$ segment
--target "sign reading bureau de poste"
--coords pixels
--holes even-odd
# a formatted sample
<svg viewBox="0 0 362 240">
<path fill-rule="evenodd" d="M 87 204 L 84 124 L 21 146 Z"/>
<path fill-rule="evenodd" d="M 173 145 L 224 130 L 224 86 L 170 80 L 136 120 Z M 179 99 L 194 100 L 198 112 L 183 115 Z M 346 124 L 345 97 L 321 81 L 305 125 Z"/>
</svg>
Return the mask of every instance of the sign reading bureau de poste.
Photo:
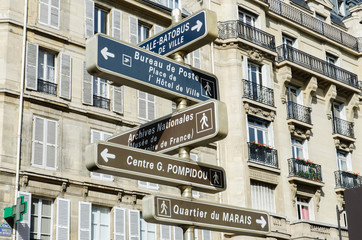
<svg viewBox="0 0 362 240">
<path fill-rule="evenodd" d="M 200 228 L 223 232 L 240 233 L 248 235 L 264 235 L 270 232 L 269 223 L 269 216 L 266 212 L 240 208 L 231 206 L 192 200 L 184 198 L 155 195 L 148 195 L 142 199 L 142 217 L 148 222 L 171 225 L 182 225 L 195 226 Z"/>
<path fill-rule="evenodd" d="M 213 193 L 226 190 L 226 178 L 224 169 L 220 167 L 198 162 L 190 161 L 162 154 L 107 142 L 98 142 L 86 147 L 86 166 L 89 170 L 108 174 L 140 180 L 158 183 L 171 186 L 191 186 L 196 190 Z"/>
<path fill-rule="evenodd" d="M 225 138 L 227 135 L 228 129 L 226 105 L 222 102 L 214 100 L 210 100 L 182 110 L 176 113 L 171 114 L 140 126 L 110 137 L 107 141 L 108 142 L 139 148 L 156 152 L 169 153 L 175 153 L 178 148 L 186 146 L 191 147 L 203 146 L 204 145 Z"/>
<path fill-rule="evenodd" d="M 219 99 L 218 84 L 216 76 L 198 69 L 182 64 L 163 56 L 154 53 L 142 48 L 112 38 L 103 34 L 97 34 L 86 41 L 86 59 L 87 69 L 90 74 L 112 81 L 115 86 L 126 85 L 171 100 L 179 98 L 183 98 L 195 103 L 211 99 Z"/>
<path fill-rule="evenodd" d="M 139 44 L 139 46 L 146 49 L 164 56 L 168 56 L 176 52 L 181 50 L 184 52 L 189 53 L 213 41 L 218 37 L 217 20 L 216 13 L 206 9 L 204 9 L 184 19 L 179 23 L 164 30 L 156 35 L 152 36 Z"/>
</svg>

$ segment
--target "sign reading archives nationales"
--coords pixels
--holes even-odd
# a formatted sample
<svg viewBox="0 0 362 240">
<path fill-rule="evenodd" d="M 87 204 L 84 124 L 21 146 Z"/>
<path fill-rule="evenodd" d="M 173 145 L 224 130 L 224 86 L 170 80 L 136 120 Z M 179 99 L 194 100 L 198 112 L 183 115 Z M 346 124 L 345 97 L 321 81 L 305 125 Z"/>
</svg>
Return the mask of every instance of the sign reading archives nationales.
<svg viewBox="0 0 362 240">
<path fill-rule="evenodd" d="M 150 195 L 143 198 L 142 203 L 142 217 L 148 222 L 152 222 L 160 224 L 175 225 L 187 225 L 199 227 L 201 228 L 225 232 L 240 233 L 249 233 L 253 235 L 261 235 L 269 233 L 270 229 L 269 224 L 269 216 L 266 212 L 240 208 L 231 206 L 192 200 L 184 198 L 155 195 Z"/>
<path fill-rule="evenodd" d="M 107 142 L 98 142 L 86 147 L 86 167 L 91 171 L 109 174 L 141 180 L 153 182 L 171 186 L 191 186 L 196 190 L 213 193 L 225 190 L 226 186 L 226 180 L 224 168 L 203 163 L 194 162 L 162 154 Z"/>
<path fill-rule="evenodd" d="M 226 105 L 220 101 L 210 100 L 190 107 L 177 112 L 155 120 L 121 133 L 114 135 L 106 140 L 109 142 L 157 152 L 168 153 L 175 153 L 179 148 L 184 146 L 193 147 L 201 146 L 225 138 L 228 131 L 228 127 Z"/>
<path fill-rule="evenodd" d="M 177 62 L 144 49 L 112 38 L 103 34 L 98 34 L 87 40 L 86 52 L 87 64 L 87 69 L 90 74 L 109 80 L 112 80 L 114 85 L 125 85 L 163 97 L 172 100 L 178 98 L 183 98 L 195 103 L 211 99 L 219 99 L 218 84 L 216 76 L 198 69 Z"/>
</svg>

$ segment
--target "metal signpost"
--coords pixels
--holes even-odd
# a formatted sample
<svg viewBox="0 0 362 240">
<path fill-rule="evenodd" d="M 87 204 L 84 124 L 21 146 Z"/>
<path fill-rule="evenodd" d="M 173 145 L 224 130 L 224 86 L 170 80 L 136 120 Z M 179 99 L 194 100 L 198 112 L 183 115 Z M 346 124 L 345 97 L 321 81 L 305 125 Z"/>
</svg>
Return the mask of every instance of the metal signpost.
<svg viewBox="0 0 362 240">
<path fill-rule="evenodd" d="M 174 154 L 181 147 L 195 147 L 200 146 L 217 141 L 226 137 L 228 129 L 226 106 L 224 103 L 214 100 L 210 100 L 184 109 L 176 113 L 171 114 L 127 131 L 114 135 L 106 140 L 109 142 L 157 152 Z"/>
<path fill-rule="evenodd" d="M 86 166 L 89 170 L 98 172 L 147 181 L 173 186 L 191 186 L 196 190 L 213 193 L 222 191 L 226 189 L 225 172 L 223 168 L 202 163 L 198 163 L 193 161 L 188 161 L 170 156 L 130 147 L 106 142 L 98 142 L 86 147 Z"/>
<path fill-rule="evenodd" d="M 152 36 L 139 44 L 139 46 L 153 52 L 166 56 L 170 55 L 176 52 L 181 50 L 187 53 L 191 52 L 215 40 L 218 36 L 218 32 L 216 20 L 216 16 L 215 12 L 208 10 L 204 9 L 184 19 L 180 22 L 170 27 L 154 36 Z"/>
<path fill-rule="evenodd" d="M 264 235 L 270 232 L 269 221 L 269 216 L 266 212 L 240 208 L 231 206 L 198 201 L 187 199 L 156 195 L 148 195 L 142 199 L 142 213 L 143 217 L 147 222 L 151 222 L 170 225 L 189 225 L 206 229 L 214 230 L 223 232 L 240 233 L 256 235 Z"/>
<path fill-rule="evenodd" d="M 195 103 L 211 99 L 219 99 L 218 86 L 218 82 L 216 76 L 198 69 L 177 62 L 144 49 L 112 38 L 103 34 L 98 34 L 87 40 L 86 52 L 87 64 L 87 69 L 90 74 L 109 80 L 112 80 L 114 85 L 124 85 L 139 89 L 170 100 L 179 98 L 183 98 Z"/>
</svg>

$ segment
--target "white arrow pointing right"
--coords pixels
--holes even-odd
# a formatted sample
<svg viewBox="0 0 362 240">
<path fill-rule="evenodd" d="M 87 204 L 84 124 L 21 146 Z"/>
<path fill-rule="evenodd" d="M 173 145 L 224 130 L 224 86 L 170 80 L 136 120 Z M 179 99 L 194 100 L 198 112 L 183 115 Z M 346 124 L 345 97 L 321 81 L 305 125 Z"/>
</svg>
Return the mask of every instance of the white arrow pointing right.
<svg viewBox="0 0 362 240">
<path fill-rule="evenodd" d="M 256 223 L 261 225 L 262 228 L 264 228 L 267 222 L 266 221 L 262 215 L 261 218 L 262 219 L 256 219 Z"/>
<path fill-rule="evenodd" d="M 108 162 L 110 158 L 111 159 L 115 159 L 115 155 L 113 154 L 108 153 L 108 148 L 106 148 L 101 152 L 101 156 L 105 162 Z"/>
<path fill-rule="evenodd" d="M 203 24 L 200 20 L 197 20 L 196 22 L 196 26 L 195 24 L 191 29 L 191 31 L 197 30 L 195 31 L 199 32 Z"/>
</svg>

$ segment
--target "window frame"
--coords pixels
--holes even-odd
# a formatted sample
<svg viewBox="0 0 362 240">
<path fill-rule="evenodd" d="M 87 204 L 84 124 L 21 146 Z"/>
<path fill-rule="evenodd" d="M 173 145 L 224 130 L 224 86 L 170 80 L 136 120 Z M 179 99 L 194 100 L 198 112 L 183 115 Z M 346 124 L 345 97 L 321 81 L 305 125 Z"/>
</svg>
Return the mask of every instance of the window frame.
<svg viewBox="0 0 362 240">
<path fill-rule="evenodd" d="M 91 143 L 94 143 L 98 141 L 105 141 L 114 134 L 111 133 L 102 131 L 94 129 L 91 129 Z M 90 177 L 93 179 L 98 180 L 114 182 L 114 178 L 113 175 L 101 173 L 90 171 Z M 95 134 L 99 134 L 99 139 L 93 139 L 95 138 Z"/>
<path fill-rule="evenodd" d="M 38 55 L 38 63 L 37 72 L 38 79 L 52 83 L 57 83 L 57 67 L 56 69 L 57 63 L 57 58 L 56 54 L 53 53 L 42 48 L 39 48 Z M 47 79 L 48 68 L 49 67 L 53 68 L 53 81 L 49 81 L 48 77 Z M 48 63 L 48 57 L 51 57 L 53 60 L 53 65 L 49 64 Z M 43 63 L 40 62 L 41 58 L 41 54 L 43 54 Z M 42 72 L 43 76 L 43 78 L 40 78 L 40 73 Z M 42 68 L 43 68 L 42 71 L 40 71 L 41 69 Z"/>
<path fill-rule="evenodd" d="M 59 0 L 55 0 L 58 1 L 58 7 L 56 7 L 52 5 L 52 1 L 49 1 L 48 4 L 40 0 L 38 6 L 38 22 L 43 25 L 53 28 L 54 28 L 59 30 L 60 24 L 60 13 L 61 5 L 60 7 L 61 1 Z M 41 9 L 41 5 L 46 5 L 48 9 L 47 10 L 47 22 L 42 22 L 41 19 L 41 14 L 42 10 Z M 51 19 L 53 15 L 54 16 L 52 13 L 52 9 L 56 9 L 57 11 L 57 25 L 53 25 L 50 23 L 52 23 Z"/>
<path fill-rule="evenodd" d="M 143 120 L 150 121 L 155 119 L 156 117 L 156 97 L 153 95 L 143 91 L 137 90 L 137 102 L 138 114 L 138 118 Z M 140 101 L 144 101 L 145 103 L 145 117 L 140 116 Z M 151 118 L 149 112 L 149 104 L 151 104 L 155 107 L 154 108 L 153 112 L 154 118 Z M 141 98 L 140 95 L 140 93 L 145 94 L 145 98 Z M 153 97 L 153 101 L 148 99 L 150 98 L 148 97 Z"/>
<path fill-rule="evenodd" d="M 95 205 L 92 204 L 91 211 L 91 236 L 93 240 L 97 240 L 98 239 L 100 240 L 105 239 L 109 239 L 111 235 L 110 233 L 111 223 L 110 209 L 106 207 Z M 107 229 L 108 238 L 101 234 L 100 228 L 103 226 L 108 226 Z M 105 215 L 107 215 L 108 223 L 108 225 L 104 223 L 103 219 L 100 214 L 102 214 L 101 210 L 106 210 Z M 94 227 L 95 225 L 97 226 L 99 237 L 95 236 L 94 235 Z M 95 222 L 94 213 L 95 213 L 99 220 L 98 223 L 96 221 L 96 225 Z"/>
<path fill-rule="evenodd" d="M 38 239 L 42 239 L 42 231 L 41 227 L 42 228 L 43 210 L 43 201 L 49 201 L 50 203 L 50 209 L 51 211 L 50 216 L 46 216 L 48 220 L 50 217 L 50 222 L 49 229 L 50 233 L 49 234 L 49 239 L 53 239 L 53 213 L 54 201 L 51 199 L 44 198 L 32 197 L 32 202 L 31 200 L 32 208 L 31 206 L 32 211 L 30 215 L 30 235 L 31 237 L 34 233 L 34 228 L 33 230 L 34 224 L 34 215 L 37 216 L 37 237 Z M 38 210 L 36 215 L 32 213 L 35 211 L 35 207 L 33 206 L 36 198 L 37 201 L 38 199 Z M 40 233 L 40 237 L 39 235 Z"/>
<path fill-rule="evenodd" d="M 314 220 L 313 199 L 312 197 L 309 197 L 301 195 L 296 195 L 296 200 L 297 214 L 297 218 L 300 220 L 308 221 L 312 221 Z M 303 218 L 303 207 L 307 207 L 308 215 L 308 219 Z M 306 201 L 303 201 L 304 200 Z"/>
<path fill-rule="evenodd" d="M 150 223 L 145 221 L 141 215 L 140 217 L 140 239 L 145 240 L 149 240 L 148 237 L 148 235 L 149 233 L 154 234 L 154 238 L 152 239 L 157 239 L 157 225 L 154 223 Z M 151 227 L 153 227 L 153 229 L 148 229 Z M 145 234 L 145 237 L 142 236 Z"/>
<path fill-rule="evenodd" d="M 94 16 L 94 22 L 93 30 L 94 36 L 96 33 L 100 33 L 109 34 L 109 11 L 96 5 L 94 5 L 94 10 L 93 8 L 94 13 L 93 18 Z M 102 33 L 102 29 L 101 29 L 104 24 L 105 31 L 103 32 Z M 105 14 L 105 18 L 102 18 L 101 15 L 103 13 Z M 102 20 L 106 21 L 104 22 L 106 23 L 102 24 Z"/>
<path fill-rule="evenodd" d="M 272 134 L 271 127 L 272 123 L 268 121 L 254 117 L 254 116 L 247 115 L 247 137 L 249 142 L 253 142 L 253 141 L 257 142 L 266 144 L 271 146 L 273 145 L 272 138 Z M 250 137 L 250 128 L 254 129 L 254 135 L 255 139 L 253 140 Z M 261 142 L 258 136 L 258 132 L 256 131 L 261 131 L 263 135 L 263 142 Z"/>
</svg>

